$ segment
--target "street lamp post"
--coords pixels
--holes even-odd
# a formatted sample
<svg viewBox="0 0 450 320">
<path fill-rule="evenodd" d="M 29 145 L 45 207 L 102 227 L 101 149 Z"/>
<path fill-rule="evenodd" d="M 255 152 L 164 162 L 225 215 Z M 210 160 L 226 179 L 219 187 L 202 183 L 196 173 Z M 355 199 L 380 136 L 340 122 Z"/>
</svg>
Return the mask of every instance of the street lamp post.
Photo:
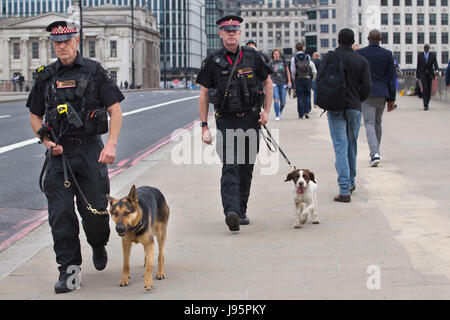
<svg viewBox="0 0 450 320">
<path fill-rule="evenodd" d="M 83 35 L 82 18 L 82 1 L 84 0 L 79 0 L 80 18 L 80 55 L 83 56 Z"/>
<path fill-rule="evenodd" d="M 132 42 L 131 46 L 132 50 L 132 83 L 134 89 L 136 87 L 135 80 L 135 66 L 134 49 L 135 45 L 134 40 L 134 0 L 131 0 L 131 24 Z"/>
</svg>

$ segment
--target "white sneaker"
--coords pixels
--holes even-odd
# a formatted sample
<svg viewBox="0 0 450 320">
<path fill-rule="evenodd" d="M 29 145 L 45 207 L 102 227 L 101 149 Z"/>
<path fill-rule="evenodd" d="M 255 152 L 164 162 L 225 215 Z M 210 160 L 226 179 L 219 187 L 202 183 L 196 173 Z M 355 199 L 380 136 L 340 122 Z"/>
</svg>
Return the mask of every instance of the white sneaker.
<svg viewBox="0 0 450 320">
<path fill-rule="evenodd" d="M 280 121 L 280 117 L 276 117 L 275 120 L 276 121 Z"/>
<path fill-rule="evenodd" d="M 370 163 L 370 167 L 377 167 L 380 162 L 380 157 L 378 153 L 376 153 L 371 159 Z"/>
</svg>

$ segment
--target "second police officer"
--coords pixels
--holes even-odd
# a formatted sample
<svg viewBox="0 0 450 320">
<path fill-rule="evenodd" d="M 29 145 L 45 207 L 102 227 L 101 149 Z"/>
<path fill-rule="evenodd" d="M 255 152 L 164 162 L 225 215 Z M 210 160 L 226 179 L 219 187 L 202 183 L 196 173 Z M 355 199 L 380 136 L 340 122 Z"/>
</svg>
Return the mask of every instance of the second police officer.
<svg viewBox="0 0 450 320">
<path fill-rule="evenodd" d="M 27 105 L 29 109 L 31 126 L 47 149 L 45 177 L 40 183 L 48 201 L 49 219 L 60 276 L 54 288 L 56 293 L 63 293 L 75 289 L 67 282 L 70 276 L 68 268 L 72 266 L 79 267 L 82 262 L 79 234 L 79 224 L 74 205 L 74 196 L 87 239 L 93 251 L 93 262 L 96 269 L 101 270 L 105 268 L 107 263 L 107 254 L 105 246 L 109 238 L 109 215 L 105 213 L 108 203 L 106 196 L 110 189 L 107 165 L 115 162 L 117 142 L 121 128 L 122 116 L 120 104 L 124 97 L 105 69 L 96 61 L 82 57 L 77 50 L 80 40 L 75 26 L 63 21 L 57 21 L 47 26 L 46 31 L 50 32 L 50 39 L 58 59 L 49 65 L 40 67 L 37 71 L 36 82 L 28 98 Z M 105 146 L 99 135 L 108 132 L 107 113 L 110 117 L 109 135 Z"/>
<path fill-rule="evenodd" d="M 202 142 L 211 144 L 212 140 L 207 121 L 209 103 L 214 104 L 217 130 L 217 142 L 216 149 L 222 163 L 221 190 L 222 204 L 225 216 L 225 221 L 230 231 L 239 231 L 241 225 L 249 224 L 249 220 L 246 214 L 254 165 L 259 147 L 259 129 L 267 123 L 273 96 L 272 83 L 269 76 L 270 69 L 255 49 L 238 45 L 241 34 L 240 25 L 244 21 L 241 17 L 232 15 L 223 17 L 215 22 L 219 27 L 219 36 L 223 42 L 223 48 L 212 52 L 205 58 L 197 78 L 197 83 L 201 85 L 199 108 L 200 118 L 202 129 Z M 264 92 L 258 87 L 258 81 L 262 81 Z M 245 132 L 244 136 L 238 132 Z"/>
</svg>

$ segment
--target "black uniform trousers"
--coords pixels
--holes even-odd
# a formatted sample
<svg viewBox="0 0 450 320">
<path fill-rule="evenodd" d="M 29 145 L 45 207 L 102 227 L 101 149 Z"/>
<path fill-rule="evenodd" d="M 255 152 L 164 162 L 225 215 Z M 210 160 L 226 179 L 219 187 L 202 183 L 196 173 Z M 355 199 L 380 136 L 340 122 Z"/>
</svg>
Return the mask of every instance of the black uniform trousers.
<svg viewBox="0 0 450 320">
<path fill-rule="evenodd" d="M 429 76 L 426 75 L 421 78 L 421 80 L 423 88 L 423 100 L 424 108 L 428 107 L 429 103 L 431 98 L 432 84 L 433 79 Z"/>
<path fill-rule="evenodd" d="M 241 117 L 226 113 L 216 119 L 217 133 L 217 139 L 216 150 L 222 163 L 221 190 L 222 203 L 225 215 L 233 211 L 242 216 L 246 213 L 250 190 L 254 166 L 259 148 L 259 134 L 260 130 L 259 115 L 260 112 L 259 107 L 257 111 L 253 111 Z"/>
<path fill-rule="evenodd" d="M 79 224 L 74 205 L 74 196 L 76 199 L 77 209 L 82 219 L 82 223 L 89 245 L 94 246 L 106 245 L 110 233 L 109 222 L 109 215 L 96 215 L 87 210 L 86 206 L 74 183 L 69 171 L 68 176 L 71 184 L 69 188 L 64 187 L 64 176 L 61 156 L 51 156 L 44 181 L 44 185 L 48 202 L 49 221 L 54 243 L 54 249 L 60 273 L 66 272 L 68 266 L 73 265 L 81 266 L 82 261 L 79 234 Z M 98 159 L 103 146 L 103 141 L 99 137 L 88 144 L 76 145 L 63 143 L 63 151 L 69 161 L 78 183 L 88 202 L 97 210 L 106 210 L 108 203 L 106 196 L 110 189 L 107 165 L 98 163 Z"/>
</svg>

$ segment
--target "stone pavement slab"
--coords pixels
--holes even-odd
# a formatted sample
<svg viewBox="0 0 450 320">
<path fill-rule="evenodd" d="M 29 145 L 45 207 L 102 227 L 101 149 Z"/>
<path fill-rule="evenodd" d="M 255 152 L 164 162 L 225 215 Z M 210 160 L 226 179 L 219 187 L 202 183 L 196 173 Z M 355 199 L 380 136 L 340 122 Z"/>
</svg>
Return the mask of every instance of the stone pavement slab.
<svg viewBox="0 0 450 320">
<path fill-rule="evenodd" d="M 297 120 L 295 100 L 289 100 L 281 122 L 270 122 L 269 126 L 291 161 L 298 167 L 312 169 L 318 181 L 318 214 L 322 224 L 314 225 L 309 221 L 301 230 L 293 229 L 293 207 L 292 185 L 283 181 L 290 169 L 279 155 L 274 166 L 278 169 L 272 174 L 260 174 L 269 167 L 261 162 L 256 165 L 248 211 L 251 224 L 235 234 L 228 231 L 221 208 L 220 185 L 221 164 L 174 164 L 172 152 L 181 140 L 174 141 L 140 163 L 139 175 L 133 175 L 132 181 L 117 187 L 113 178 L 112 185 L 116 197 L 127 195 L 132 184 L 157 186 L 165 195 L 171 211 L 166 249 L 166 280 L 154 280 L 155 289 L 148 293 L 143 289 L 144 253 L 141 245 L 133 245 L 131 260 L 131 278 L 129 287 L 119 288 L 118 283 L 121 275 L 122 259 L 121 240 L 115 233 L 113 224 L 108 250 L 109 262 L 105 271 L 95 271 L 91 261 L 91 251 L 81 231 L 83 261 L 81 289 L 64 295 L 54 295 L 53 288 L 57 273 L 52 246 L 47 246 L 0 282 L 0 299 L 215 299 L 219 300 L 272 299 L 447 299 L 450 295 L 450 211 L 448 187 L 450 148 L 449 105 L 432 101 L 428 113 L 421 110 L 421 101 L 414 97 L 400 97 L 398 110 L 384 115 L 380 167 L 370 169 L 365 129 L 362 125 L 359 140 L 357 187 L 350 204 L 336 203 L 331 199 L 338 191 L 333 151 L 326 118 L 318 109 L 313 109 L 309 120 Z M 379 289 L 368 289 L 375 274 L 379 271 Z M 128 174 L 126 170 L 116 178 L 121 180 Z"/>
</svg>

